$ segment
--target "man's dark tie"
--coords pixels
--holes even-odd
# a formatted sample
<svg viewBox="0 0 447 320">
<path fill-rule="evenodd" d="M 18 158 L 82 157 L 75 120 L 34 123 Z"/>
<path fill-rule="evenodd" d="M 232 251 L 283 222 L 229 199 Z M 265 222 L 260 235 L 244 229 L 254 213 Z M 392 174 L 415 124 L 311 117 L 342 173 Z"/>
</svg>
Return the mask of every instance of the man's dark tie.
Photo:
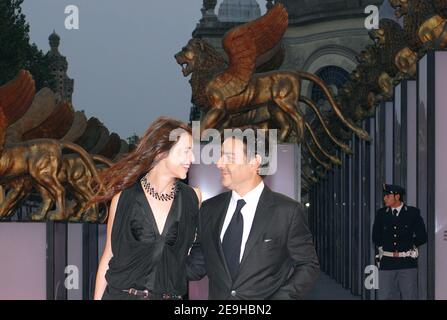
<svg viewBox="0 0 447 320">
<path fill-rule="evenodd" d="M 241 211 L 242 207 L 247 203 L 242 199 L 237 201 L 236 209 L 224 235 L 222 244 L 223 250 L 227 263 L 229 270 L 233 280 L 234 281 L 238 272 L 240 260 L 240 255 L 242 238 L 243 230 L 243 217 Z"/>
<path fill-rule="evenodd" d="M 393 210 L 393 214 L 396 218 L 397 216 L 398 210 L 396 209 Z"/>
</svg>

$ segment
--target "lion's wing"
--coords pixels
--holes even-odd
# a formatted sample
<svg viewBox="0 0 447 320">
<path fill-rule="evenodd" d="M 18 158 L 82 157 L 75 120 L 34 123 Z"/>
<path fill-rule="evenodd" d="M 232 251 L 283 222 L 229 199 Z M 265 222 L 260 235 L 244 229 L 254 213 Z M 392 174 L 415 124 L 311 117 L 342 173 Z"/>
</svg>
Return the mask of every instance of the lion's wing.
<svg viewBox="0 0 447 320">
<path fill-rule="evenodd" d="M 33 100 L 35 93 L 35 83 L 29 71 L 20 70 L 16 77 L 12 80 L 0 87 L 0 120 L 2 127 L 6 125 L 11 125 L 23 116 L 30 106 Z"/>
<path fill-rule="evenodd" d="M 229 66 L 224 72 L 218 75 L 212 80 L 211 84 L 214 88 L 218 88 L 225 98 L 237 95 L 245 89 L 256 67 L 256 59 L 260 56 L 273 48 L 280 41 L 286 30 L 288 25 L 288 13 L 282 4 L 277 4 L 263 16 L 253 21 L 234 28 L 228 31 L 223 38 L 222 43 L 224 49 L 228 55 L 229 61 Z"/>
</svg>

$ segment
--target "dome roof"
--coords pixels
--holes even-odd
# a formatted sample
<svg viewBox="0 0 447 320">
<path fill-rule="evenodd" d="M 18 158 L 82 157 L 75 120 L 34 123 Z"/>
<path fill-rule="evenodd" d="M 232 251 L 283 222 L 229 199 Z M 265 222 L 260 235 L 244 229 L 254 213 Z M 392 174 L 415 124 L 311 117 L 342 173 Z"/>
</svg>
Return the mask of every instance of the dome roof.
<svg viewBox="0 0 447 320">
<path fill-rule="evenodd" d="M 255 0 L 224 0 L 221 4 L 219 8 L 218 15 L 218 20 L 222 22 L 245 22 L 253 20 L 261 16 L 261 11 L 258 2 Z"/>
<path fill-rule="evenodd" d="M 49 36 L 48 40 L 49 38 L 50 47 L 52 48 L 56 48 L 58 47 L 60 42 L 60 38 L 58 34 L 54 33 L 56 32 L 54 30 L 53 33 Z"/>
</svg>

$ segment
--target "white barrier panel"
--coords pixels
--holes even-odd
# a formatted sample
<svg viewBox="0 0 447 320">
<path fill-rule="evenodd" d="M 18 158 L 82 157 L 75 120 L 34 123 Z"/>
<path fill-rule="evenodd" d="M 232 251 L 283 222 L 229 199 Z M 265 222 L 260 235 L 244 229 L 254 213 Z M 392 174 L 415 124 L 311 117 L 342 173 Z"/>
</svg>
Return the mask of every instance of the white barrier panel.
<svg viewBox="0 0 447 320">
<path fill-rule="evenodd" d="M 447 266 L 447 203 L 445 199 L 447 194 L 447 120 L 447 92 L 446 88 L 447 80 L 447 51 L 439 51 L 434 53 L 435 73 L 435 163 L 436 161 L 435 170 L 435 239 L 435 299 L 447 299 L 447 278 L 446 274 Z"/>
<path fill-rule="evenodd" d="M 46 223 L 8 222 L 0 222 L 0 300 L 42 300 L 46 299 Z"/>
<path fill-rule="evenodd" d="M 65 270 L 69 272 L 65 275 L 71 279 L 67 288 L 67 300 L 82 300 L 83 285 L 82 281 L 83 269 L 82 249 L 83 245 L 83 223 L 68 223 L 67 246 L 67 264 L 68 268 Z"/>
<path fill-rule="evenodd" d="M 417 175 L 415 173 L 417 169 L 417 94 L 416 81 L 407 81 L 406 90 L 403 94 L 406 94 L 407 110 L 407 160 L 406 158 L 407 171 L 406 202 L 412 206 L 416 206 L 417 200 Z"/>
</svg>

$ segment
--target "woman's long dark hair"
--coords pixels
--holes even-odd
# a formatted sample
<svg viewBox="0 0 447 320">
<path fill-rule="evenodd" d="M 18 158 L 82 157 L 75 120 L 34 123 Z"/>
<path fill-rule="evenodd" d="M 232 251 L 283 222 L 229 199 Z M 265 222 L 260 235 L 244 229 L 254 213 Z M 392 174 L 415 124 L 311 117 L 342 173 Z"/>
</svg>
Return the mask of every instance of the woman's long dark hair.
<svg viewBox="0 0 447 320">
<path fill-rule="evenodd" d="M 96 194 L 91 203 L 110 201 L 116 194 L 134 184 L 139 177 L 145 173 L 153 169 L 157 161 L 162 160 L 158 157 L 168 152 L 174 146 L 177 141 L 170 141 L 170 136 L 173 131 L 177 129 L 182 129 L 191 134 L 192 134 L 191 128 L 186 124 L 180 121 L 166 117 L 161 117 L 154 121 L 146 131 L 135 149 L 112 166 L 99 175 L 103 183 L 103 187 Z"/>
</svg>

